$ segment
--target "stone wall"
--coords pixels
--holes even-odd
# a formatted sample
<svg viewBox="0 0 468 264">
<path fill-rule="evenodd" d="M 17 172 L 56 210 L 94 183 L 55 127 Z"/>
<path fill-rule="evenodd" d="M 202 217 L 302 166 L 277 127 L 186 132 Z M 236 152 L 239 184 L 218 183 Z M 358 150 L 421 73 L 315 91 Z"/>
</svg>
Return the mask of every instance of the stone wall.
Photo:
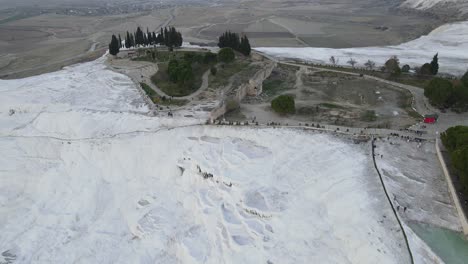
<svg viewBox="0 0 468 264">
<path fill-rule="evenodd" d="M 265 62 L 261 69 L 256 72 L 248 81 L 236 86 L 231 87 L 226 93 L 227 95 L 218 106 L 211 111 L 210 117 L 210 121 L 213 121 L 230 110 L 227 104 L 235 104 L 239 105 L 242 100 L 247 96 L 257 96 L 261 94 L 263 89 L 263 81 L 269 77 L 276 66 L 276 62 L 270 61 Z"/>
</svg>

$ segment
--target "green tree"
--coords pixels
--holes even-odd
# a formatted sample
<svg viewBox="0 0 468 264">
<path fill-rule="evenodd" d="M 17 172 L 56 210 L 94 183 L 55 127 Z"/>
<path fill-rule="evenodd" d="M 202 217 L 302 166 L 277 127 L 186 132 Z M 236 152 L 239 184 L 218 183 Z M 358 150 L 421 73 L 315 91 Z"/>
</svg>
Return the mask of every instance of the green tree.
<svg viewBox="0 0 468 264">
<path fill-rule="evenodd" d="M 423 64 L 419 70 L 418 74 L 423 75 L 432 75 L 432 68 L 431 64 L 427 63 L 426 63 L 424 64 Z"/>
<path fill-rule="evenodd" d="M 449 152 L 452 163 L 452 165 L 455 169 L 460 179 L 458 188 L 459 188 L 466 194 L 468 194 L 468 126 L 456 126 L 448 129 L 444 132 L 441 135 L 442 142 Z"/>
<path fill-rule="evenodd" d="M 219 48 L 229 47 L 235 50 L 239 50 L 240 42 L 239 34 L 228 31 L 227 30 L 224 34 L 219 37 L 218 46 Z"/>
<path fill-rule="evenodd" d="M 130 33 L 130 47 L 135 47 L 136 46 L 135 42 L 135 38 L 133 34 L 134 33 Z"/>
<path fill-rule="evenodd" d="M 173 59 L 169 61 L 168 68 L 168 72 L 169 78 L 173 83 L 177 82 L 178 78 L 178 70 L 179 64 L 178 60 L 174 59 Z"/>
<path fill-rule="evenodd" d="M 430 82 L 424 89 L 424 94 L 429 100 L 432 105 L 440 107 L 450 106 L 450 99 L 452 99 L 453 91 L 453 86 L 451 82 L 445 79 L 439 78 L 433 78 Z"/>
<path fill-rule="evenodd" d="M 211 52 L 208 52 L 204 54 L 203 63 L 206 64 L 215 63 L 217 60 L 217 55 Z"/>
<path fill-rule="evenodd" d="M 218 53 L 218 60 L 225 63 L 229 63 L 235 60 L 235 54 L 232 48 L 226 47 L 224 48 L 222 48 Z"/>
<path fill-rule="evenodd" d="M 459 84 L 454 86 L 453 96 L 454 104 L 452 108 L 454 110 L 458 112 L 464 112 L 468 110 L 468 86 L 460 82 Z"/>
<path fill-rule="evenodd" d="M 436 53 L 433 58 L 430 64 L 431 66 L 431 71 L 432 75 L 436 75 L 437 74 L 439 69 L 438 58 L 438 53 Z"/>
<path fill-rule="evenodd" d="M 247 56 L 250 55 L 251 51 L 251 47 L 248 39 L 246 35 L 244 35 L 240 39 L 239 34 L 228 31 L 227 31 L 221 35 L 218 39 L 218 47 L 223 48 L 228 47 L 240 52 L 241 53 Z"/>
<path fill-rule="evenodd" d="M 456 126 L 448 129 L 443 133 L 442 132 L 441 137 L 442 141 L 446 147 L 449 151 L 453 151 L 457 149 L 463 148 L 468 146 L 468 127 L 466 126 Z"/>
<path fill-rule="evenodd" d="M 111 41 L 109 45 L 109 52 L 110 54 L 115 56 L 116 55 L 119 53 L 120 47 L 118 40 L 115 35 L 112 35 L 112 37 Z"/>
<path fill-rule="evenodd" d="M 130 43 L 131 45 L 130 35 L 128 31 L 126 33 L 125 44 L 125 46 L 126 48 L 130 48 L 131 47 Z"/>
<path fill-rule="evenodd" d="M 179 61 L 175 59 L 173 59 L 169 62 L 168 67 L 168 73 L 170 81 L 171 81 L 180 85 L 191 85 L 194 78 L 193 71 L 190 62 L 183 60 Z"/>
<path fill-rule="evenodd" d="M 144 35 L 144 34 L 140 27 L 137 27 L 137 30 L 135 34 L 135 45 L 143 45 L 145 44 Z"/>
<path fill-rule="evenodd" d="M 162 44 L 161 45 L 165 44 L 164 29 L 162 28 L 161 27 L 160 32 L 157 37 L 158 39 L 158 44 Z"/>
<path fill-rule="evenodd" d="M 457 171 L 459 176 L 462 192 L 468 195 L 468 146 L 464 146 L 466 147 L 456 149 L 456 150 L 451 153 L 451 158 L 453 165 L 453 166 Z"/>
<path fill-rule="evenodd" d="M 293 96 L 289 95 L 280 95 L 271 101 L 271 106 L 274 111 L 281 114 L 291 114 L 295 113 L 295 102 Z"/>
<path fill-rule="evenodd" d="M 152 45 L 160 44 L 158 42 L 158 40 L 157 36 L 155 32 L 152 32 L 152 38 L 153 42 Z"/>
<path fill-rule="evenodd" d="M 399 58 L 398 60 L 397 56 L 393 56 L 388 60 L 386 61 L 385 66 L 386 71 L 392 74 L 393 75 L 399 75 L 401 72 L 401 70 L 399 66 Z"/>
<path fill-rule="evenodd" d="M 240 47 L 239 51 L 246 56 L 250 55 L 251 51 L 251 47 L 248 39 L 246 35 L 245 35 L 241 38 Z"/>
<path fill-rule="evenodd" d="M 179 63 L 177 81 L 177 83 L 181 85 L 191 86 L 191 85 L 193 82 L 194 77 L 193 72 L 193 70 L 189 62 L 183 61 Z"/>
</svg>

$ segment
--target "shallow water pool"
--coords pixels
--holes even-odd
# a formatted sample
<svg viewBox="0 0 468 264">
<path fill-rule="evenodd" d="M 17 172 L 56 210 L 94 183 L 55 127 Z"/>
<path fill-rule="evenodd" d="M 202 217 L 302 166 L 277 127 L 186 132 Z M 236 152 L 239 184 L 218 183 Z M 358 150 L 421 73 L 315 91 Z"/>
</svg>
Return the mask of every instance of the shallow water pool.
<svg viewBox="0 0 468 264">
<path fill-rule="evenodd" d="M 450 264 L 464 264 L 468 263 L 468 240 L 465 239 L 462 234 L 446 229 L 425 224 L 419 223 L 412 223 L 408 225 L 411 227 L 411 228 L 445 263 Z"/>
</svg>

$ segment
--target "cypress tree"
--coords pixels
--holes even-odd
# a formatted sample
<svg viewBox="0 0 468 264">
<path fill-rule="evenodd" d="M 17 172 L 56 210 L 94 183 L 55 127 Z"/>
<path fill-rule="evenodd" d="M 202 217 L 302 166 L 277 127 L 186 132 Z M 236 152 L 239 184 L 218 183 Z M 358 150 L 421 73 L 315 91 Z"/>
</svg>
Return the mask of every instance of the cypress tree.
<svg viewBox="0 0 468 264">
<path fill-rule="evenodd" d="M 246 47 L 246 55 L 250 55 L 251 51 L 251 46 L 249 40 L 247 36 L 245 36 L 245 40 L 246 44 L 245 43 Z"/>
<path fill-rule="evenodd" d="M 130 45 L 131 47 L 135 47 L 136 46 L 135 39 L 134 35 L 131 33 L 130 34 Z"/>
<path fill-rule="evenodd" d="M 218 45 L 220 48 L 229 47 L 244 54 L 245 56 L 249 55 L 251 51 L 251 47 L 248 39 L 247 36 L 239 37 L 239 34 L 228 31 L 227 31 L 221 35 L 218 40 Z"/>
<path fill-rule="evenodd" d="M 158 44 L 158 40 L 156 36 L 156 33 L 155 32 L 151 33 L 153 34 L 152 37 L 153 41 L 153 45 L 154 45 Z"/>
<path fill-rule="evenodd" d="M 147 29 L 145 37 L 146 35 L 146 41 L 147 39 L 146 44 L 147 45 L 149 45 L 150 44 L 151 36 L 150 36 L 148 28 Z"/>
<path fill-rule="evenodd" d="M 116 55 L 119 53 L 120 46 L 119 45 L 117 37 L 114 35 L 112 35 L 112 39 L 110 44 L 109 45 L 109 52 L 110 54 L 115 56 Z"/>
<path fill-rule="evenodd" d="M 166 26 L 164 29 L 164 43 L 168 48 L 169 46 L 169 32 Z"/>
<path fill-rule="evenodd" d="M 177 43 L 177 47 L 181 47 L 183 43 L 183 41 L 182 34 L 179 32 L 177 32 L 177 38 L 178 42 Z"/>
<path fill-rule="evenodd" d="M 122 41 L 120 34 L 119 35 L 118 39 L 119 43 L 119 48 L 123 48 Z"/>
<path fill-rule="evenodd" d="M 130 35 L 128 31 L 126 32 L 125 45 L 125 46 L 127 49 L 131 47 L 131 44 Z"/>
<path fill-rule="evenodd" d="M 148 45 L 152 45 L 153 43 L 152 37 L 152 33 L 149 32 L 147 28 L 147 34 L 146 32 L 147 38 L 147 43 Z"/>
<path fill-rule="evenodd" d="M 145 45 L 145 39 L 144 34 L 140 27 L 137 27 L 137 30 L 135 34 L 135 44 L 138 45 Z"/>
<path fill-rule="evenodd" d="M 439 69 L 438 58 L 438 53 L 436 53 L 433 58 L 433 59 L 430 64 L 431 64 L 431 69 L 432 75 L 436 75 L 437 74 Z"/>
<path fill-rule="evenodd" d="M 247 36 L 244 35 L 241 39 L 239 50 L 240 52 L 246 56 L 250 55 L 251 49 L 251 47 L 248 39 Z"/>
<path fill-rule="evenodd" d="M 176 30 L 175 27 L 171 27 L 170 32 L 170 47 L 178 46 L 178 35 Z"/>
<path fill-rule="evenodd" d="M 160 44 L 164 44 L 165 43 L 165 39 L 164 32 L 163 28 L 160 29 L 160 34 L 158 35 L 159 41 Z"/>
</svg>

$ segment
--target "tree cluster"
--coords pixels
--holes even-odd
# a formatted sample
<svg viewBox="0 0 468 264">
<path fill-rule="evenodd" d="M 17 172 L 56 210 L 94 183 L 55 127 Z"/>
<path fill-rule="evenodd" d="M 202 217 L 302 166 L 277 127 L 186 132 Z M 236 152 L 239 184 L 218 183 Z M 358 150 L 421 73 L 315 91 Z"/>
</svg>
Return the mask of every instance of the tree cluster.
<svg viewBox="0 0 468 264">
<path fill-rule="evenodd" d="M 435 54 L 431 62 L 423 64 L 417 71 L 418 74 L 423 75 L 437 75 L 439 69 L 438 58 L 438 54 L 439 53 Z"/>
<path fill-rule="evenodd" d="M 241 53 L 245 55 L 246 56 L 250 55 L 251 51 L 251 47 L 248 39 L 246 35 L 239 37 L 239 34 L 228 31 L 222 34 L 219 38 L 218 47 L 223 48 L 228 47 Z"/>
<path fill-rule="evenodd" d="M 182 85 L 191 86 L 192 83 L 194 78 L 192 67 L 190 63 L 191 62 L 189 62 L 185 60 L 179 60 L 173 59 L 169 62 L 168 67 L 168 73 L 170 81 L 177 84 Z"/>
<path fill-rule="evenodd" d="M 424 94 L 429 100 L 431 104 L 437 107 L 442 108 L 450 108 L 455 111 L 459 112 L 463 112 L 468 110 L 468 72 L 459 80 L 453 81 L 437 77 L 432 79 L 429 84 L 425 87 Z"/>
<path fill-rule="evenodd" d="M 174 27 L 165 28 L 161 28 L 159 33 L 151 32 L 147 29 L 145 33 L 139 26 L 136 31 L 137 32 L 132 33 L 127 31 L 124 42 L 123 43 L 119 34 L 120 46 L 121 48 L 126 47 L 124 48 L 139 47 L 144 47 L 152 45 L 164 45 L 170 48 L 182 46 L 183 39 L 181 33 L 177 31 Z"/>
<path fill-rule="evenodd" d="M 456 171 L 458 175 L 459 179 L 459 186 L 457 186 L 464 194 L 468 195 L 468 126 L 456 126 L 448 129 L 443 133 L 441 135 L 442 142 L 449 152 L 452 164 Z"/>
<path fill-rule="evenodd" d="M 179 85 L 183 86 L 188 87 L 192 86 L 194 82 L 194 78 L 193 67 L 197 67 L 197 64 L 211 64 L 216 63 L 217 59 L 216 54 L 209 52 L 204 54 L 197 52 L 188 52 L 184 54 L 182 59 L 178 59 L 174 58 L 169 61 L 167 71 L 170 81 Z"/>
<path fill-rule="evenodd" d="M 289 95 L 280 95 L 271 101 L 271 106 L 274 111 L 281 114 L 291 114 L 295 113 L 295 102 L 293 96 Z"/>
</svg>

